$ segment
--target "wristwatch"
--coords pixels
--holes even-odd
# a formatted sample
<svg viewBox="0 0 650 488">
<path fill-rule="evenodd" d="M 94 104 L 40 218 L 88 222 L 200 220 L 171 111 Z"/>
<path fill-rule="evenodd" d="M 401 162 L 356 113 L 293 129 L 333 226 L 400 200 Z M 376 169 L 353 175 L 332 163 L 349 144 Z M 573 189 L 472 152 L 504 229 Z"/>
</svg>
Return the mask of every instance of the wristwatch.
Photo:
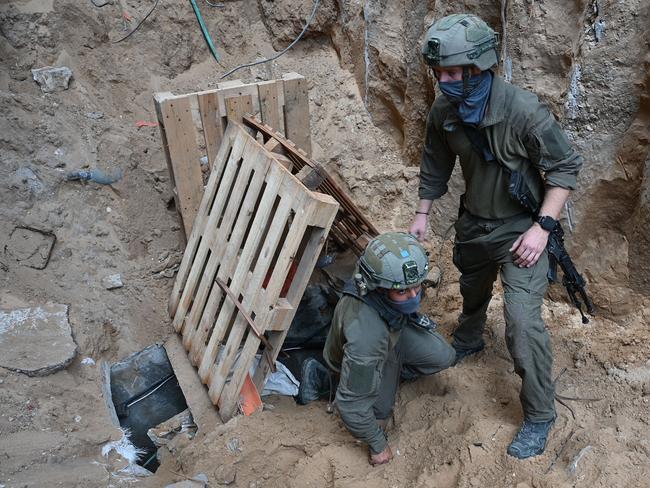
<svg viewBox="0 0 650 488">
<path fill-rule="evenodd" d="M 543 229 L 549 232 L 553 231 L 558 223 L 558 221 L 549 216 L 537 216 L 536 221 L 542 228 Z"/>
</svg>

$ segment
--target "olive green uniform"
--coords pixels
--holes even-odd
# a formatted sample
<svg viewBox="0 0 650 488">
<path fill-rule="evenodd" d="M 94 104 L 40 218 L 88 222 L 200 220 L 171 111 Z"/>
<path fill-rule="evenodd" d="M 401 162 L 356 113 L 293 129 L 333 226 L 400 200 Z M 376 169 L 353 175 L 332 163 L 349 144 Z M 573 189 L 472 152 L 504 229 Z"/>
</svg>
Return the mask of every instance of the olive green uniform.
<svg viewBox="0 0 650 488">
<path fill-rule="evenodd" d="M 444 96 L 437 97 L 428 115 L 426 139 L 421 166 L 419 199 L 435 200 L 447 192 L 447 184 L 458 156 L 465 181 L 464 212 L 455 224 L 456 234 L 454 261 L 461 273 L 460 288 L 463 299 L 463 308 L 454 337 L 454 346 L 460 349 L 471 349 L 481 346 L 487 310 L 496 276 L 499 272 L 504 290 L 504 311 L 506 323 L 506 341 L 518 375 L 522 378 L 521 401 L 526 419 L 535 422 L 549 421 L 555 416 L 553 387 L 551 375 L 552 359 L 550 340 L 541 317 L 541 304 L 547 285 L 548 258 L 545 251 L 532 268 L 520 268 L 515 265 L 509 250 L 515 240 L 532 225 L 532 217 L 508 193 L 508 175 L 502 164 L 510 170 L 522 172 L 538 203 L 543 201 L 544 185 L 574 190 L 582 160 L 569 143 L 563 131 L 548 109 L 531 93 L 506 83 L 494 75 L 486 113 L 478 128 L 484 133 L 491 152 L 499 161 L 488 162 L 471 143 L 453 107 Z"/>
<path fill-rule="evenodd" d="M 404 321 L 399 328 L 391 327 L 374 308 L 357 297 L 346 295 L 337 304 L 323 353 L 324 358 L 331 369 L 339 373 L 340 377 L 335 400 L 337 409 L 348 430 L 357 438 L 367 443 L 372 453 L 381 453 L 387 445 L 386 436 L 378 421 L 389 417 L 393 407 L 400 377 L 411 378 L 435 373 L 452 365 L 455 357 L 454 350 L 443 337 L 434 331 L 432 326 L 423 327 Z"/>
</svg>

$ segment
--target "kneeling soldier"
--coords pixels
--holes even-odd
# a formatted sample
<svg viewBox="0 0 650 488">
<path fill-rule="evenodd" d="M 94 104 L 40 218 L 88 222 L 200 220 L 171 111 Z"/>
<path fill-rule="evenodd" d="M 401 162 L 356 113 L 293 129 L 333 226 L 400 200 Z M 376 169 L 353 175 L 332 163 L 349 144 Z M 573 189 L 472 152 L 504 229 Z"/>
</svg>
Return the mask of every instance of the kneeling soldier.
<svg viewBox="0 0 650 488">
<path fill-rule="evenodd" d="M 336 307 L 323 355 L 329 367 L 339 375 L 335 401 L 339 413 L 348 430 L 357 438 L 368 444 L 370 453 L 369 462 L 374 465 L 388 463 L 393 456 L 383 429 L 392 412 L 400 379 L 411 379 L 436 373 L 451 366 L 455 359 L 455 351 L 435 329 L 435 323 L 427 317 L 418 313 L 422 292 L 421 285 L 429 271 L 428 256 L 414 236 L 400 232 L 389 232 L 381 235 L 371 241 L 358 262 L 355 277 L 346 284 L 343 296 Z M 304 364 L 299 402 L 305 403 L 321 396 L 328 386 L 329 379 L 324 367 L 314 359 Z"/>
</svg>

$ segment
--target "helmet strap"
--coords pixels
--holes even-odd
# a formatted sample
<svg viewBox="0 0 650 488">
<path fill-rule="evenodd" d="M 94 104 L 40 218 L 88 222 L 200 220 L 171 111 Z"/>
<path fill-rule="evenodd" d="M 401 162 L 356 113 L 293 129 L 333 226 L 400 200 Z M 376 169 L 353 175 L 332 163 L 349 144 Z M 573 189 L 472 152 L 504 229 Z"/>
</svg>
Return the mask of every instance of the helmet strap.
<svg viewBox="0 0 650 488">
<path fill-rule="evenodd" d="M 462 76 L 463 84 L 463 89 L 464 97 L 466 98 L 469 96 L 470 92 L 469 84 L 470 78 L 470 67 L 466 65 L 462 66 L 463 72 Z"/>
</svg>

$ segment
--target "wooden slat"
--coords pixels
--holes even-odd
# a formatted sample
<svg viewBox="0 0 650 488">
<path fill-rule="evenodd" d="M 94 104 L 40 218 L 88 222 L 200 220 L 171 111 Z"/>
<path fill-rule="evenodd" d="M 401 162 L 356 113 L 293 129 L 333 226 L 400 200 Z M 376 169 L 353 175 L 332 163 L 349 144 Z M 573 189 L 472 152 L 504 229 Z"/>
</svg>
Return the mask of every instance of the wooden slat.
<svg viewBox="0 0 650 488">
<path fill-rule="evenodd" d="M 248 112 L 259 113 L 260 111 L 259 94 L 257 84 L 244 84 L 239 80 L 235 80 L 218 84 L 218 89 L 217 94 L 219 101 L 220 116 L 224 117 L 228 116 L 227 107 L 227 100 L 231 98 L 238 98 L 244 96 L 251 96 L 251 107 Z M 241 120 L 236 120 L 237 122 L 241 122 Z"/>
<path fill-rule="evenodd" d="M 289 269 L 305 238 L 307 242 L 291 284 L 287 297 L 289 303 L 299 301 L 307 284 L 327 232 L 327 228 L 310 226 L 310 223 L 319 222 L 329 227 L 335 214 L 337 205 L 335 201 L 329 197 L 323 195 L 323 201 L 312 200 L 308 203 L 309 207 L 302 215 L 296 217 L 289 234 L 283 245 L 283 250 L 274 269 L 274 274 L 278 274 L 279 279 L 271 280 L 274 286 L 267 289 L 267 293 L 271 296 L 276 296 L 284 284 Z M 233 376 L 222 392 L 220 414 L 225 421 L 233 414 L 247 371 L 239 369 L 233 372 Z M 249 334 L 240 355 L 240 361 L 247 363 L 252 362 L 259 346 L 260 341 L 254 336 Z M 255 376 L 261 386 L 269 370 L 267 365 L 260 364 Z M 263 310 L 263 315 L 260 319 L 260 329 L 265 331 L 271 314 L 269 310 Z M 282 342 L 278 342 L 279 337 L 283 337 L 287 334 L 272 335 L 275 340 L 272 348 L 277 349 L 281 346 Z M 284 323 L 286 331 L 290 323 Z"/>
<path fill-rule="evenodd" d="M 224 129 L 222 122 L 222 118 L 219 114 L 219 101 L 216 92 L 210 92 L 197 95 L 198 103 L 202 123 L 209 166 L 211 168 L 215 159 L 223 137 Z"/>
<path fill-rule="evenodd" d="M 311 145 L 310 122 L 307 82 L 305 78 L 295 73 L 291 73 L 283 76 L 284 94 L 285 136 L 308 154 L 311 154 Z"/>
<path fill-rule="evenodd" d="M 249 95 L 243 95 L 244 96 L 225 98 L 227 119 L 230 121 L 241 123 L 245 114 L 252 112 L 252 97 Z"/>
<path fill-rule="evenodd" d="M 195 190 L 203 187 L 202 175 L 200 167 L 200 154 L 197 147 L 197 132 L 192 118 L 190 97 L 167 100 L 157 98 L 156 102 L 159 106 L 160 122 L 164 129 L 166 136 L 169 157 L 173 173 L 173 179 L 177 194 L 177 207 L 181 215 L 186 236 L 190 235 L 193 223 L 199 208 L 202 195 Z"/>
<path fill-rule="evenodd" d="M 244 112 L 258 114 L 281 133 L 285 133 L 286 117 L 296 117 L 295 122 L 288 122 L 301 147 L 309 147 L 310 142 L 308 105 L 306 85 L 303 77 L 295 73 L 286 74 L 289 86 L 290 103 L 296 105 L 285 110 L 284 80 L 245 84 L 238 80 L 220 83 L 217 89 L 201 91 L 183 95 L 174 95 L 168 92 L 155 94 L 155 98 L 161 135 L 170 173 L 177 208 L 183 221 L 184 234 L 188 241 L 203 191 L 199 159 L 204 155 L 195 142 L 202 133 L 209 164 L 212 165 L 221 142 L 221 137 L 227 125 L 229 106 L 231 119 L 239 122 Z M 173 114 L 163 114 L 162 107 L 163 102 L 177 107 Z M 182 120 L 172 118 L 178 110 L 184 111 Z M 185 134 L 179 146 L 177 133 Z M 198 128 L 191 122 L 194 118 L 200 124 Z M 226 102 L 234 97 L 235 101 Z"/>
<path fill-rule="evenodd" d="M 258 84 L 260 104 L 260 110 L 261 120 L 266 124 L 272 127 L 279 132 L 284 133 L 284 124 L 283 103 L 280 103 L 280 94 L 283 94 L 284 87 L 282 80 L 276 81 L 272 81 L 262 82 Z"/>
<path fill-rule="evenodd" d="M 284 241 L 280 253 L 272 271 L 272 275 L 265 294 L 270 297 L 278 297 L 289 271 L 293 257 L 296 253 L 299 245 L 308 226 L 311 209 L 305 211 L 302 205 L 308 202 L 305 198 L 300 202 L 295 202 L 304 210 L 296 213 Z M 227 385 L 222 385 L 221 378 L 225 369 L 221 368 L 217 381 L 211 383 L 209 393 L 212 397 L 213 393 L 218 393 L 221 398 L 220 414 L 224 420 L 234 413 L 238 398 L 247 371 L 240 367 L 233 371 L 233 375 Z M 266 321 L 270 311 L 261 307 L 263 294 L 261 288 L 254 289 L 249 291 L 255 294 L 252 299 L 252 309 L 259 311 L 259 319 L 256 318 L 259 330 L 264 332 L 266 328 Z M 259 345 L 259 339 L 249 334 L 241 351 L 239 359 L 241 364 L 251 364 Z M 240 326 L 236 331 L 234 326 L 228 341 L 226 353 L 233 351 L 228 349 L 232 343 L 237 345 L 237 350 L 243 337 L 244 328 Z M 272 250 L 276 247 L 277 241 L 269 247 L 269 258 L 264 267 L 267 271 L 273 254 Z M 284 229 L 278 229 L 278 240 Z M 283 198 L 282 202 L 289 200 L 288 198 Z M 237 324 L 243 322 L 238 319 Z M 223 391 L 221 391 L 218 387 L 223 387 Z M 291 207 L 291 201 L 287 206 Z"/>
</svg>

